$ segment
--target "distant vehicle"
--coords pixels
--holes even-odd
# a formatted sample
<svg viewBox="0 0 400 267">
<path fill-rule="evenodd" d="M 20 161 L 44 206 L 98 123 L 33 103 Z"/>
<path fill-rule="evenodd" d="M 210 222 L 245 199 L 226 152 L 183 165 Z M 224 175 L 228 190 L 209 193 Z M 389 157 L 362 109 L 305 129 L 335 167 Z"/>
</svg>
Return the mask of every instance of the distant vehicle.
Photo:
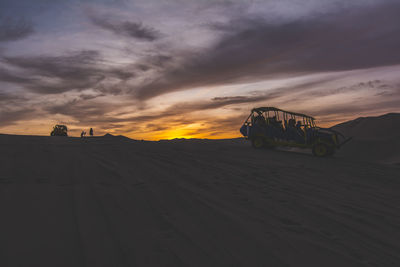
<svg viewBox="0 0 400 267">
<path fill-rule="evenodd" d="M 251 141 L 253 147 L 257 149 L 265 147 L 270 148 L 281 146 L 304 148 L 312 149 L 314 155 L 320 157 L 332 155 L 343 145 L 348 142 L 352 138 L 345 138 L 341 133 L 329 128 L 321 128 L 316 126 L 314 118 L 304 114 L 287 111 L 272 107 L 261 107 L 254 108 L 240 129 L 241 134 L 247 139 Z"/>
<path fill-rule="evenodd" d="M 53 129 L 50 135 L 53 136 L 68 136 L 67 131 L 68 131 L 67 126 L 63 125 L 55 125 L 53 128 Z"/>
</svg>

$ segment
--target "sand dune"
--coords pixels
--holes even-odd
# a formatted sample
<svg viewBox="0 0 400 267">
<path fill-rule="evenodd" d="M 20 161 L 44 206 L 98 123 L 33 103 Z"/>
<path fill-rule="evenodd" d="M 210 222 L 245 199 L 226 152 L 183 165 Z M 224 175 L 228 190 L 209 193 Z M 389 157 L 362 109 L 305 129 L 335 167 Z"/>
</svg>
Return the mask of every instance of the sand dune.
<svg viewBox="0 0 400 267">
<path fill-rule="evenodd" d="M 363 117 L 334 126 L 333 128 L 341 132 L 347 136 L 352 136 L 353 140 L 344 146 L 338 154 L 340 156 L 366 161 L 375 161 L 383 163 L 396 164 L 400 164 L 400 113 L 391 113 L 380 116 L 374 117 Z"/>
<path fill-rule="evenodd" d="M 14 136 L 0 135 L 1 156 L 0 197 L 0 266 L 49 266 L 53 267 L 86 266 L 100 267 L 119 266 L 399 266 L 400 262 L 400 170 L 398 166 L 363 162 L 340 156 L 329 158 L 317 158 L 307 154 L 280 151 L 254 150 L 243 140 L 181 140 L 157 142 L 143 142 L 110 136 L 83 139 L 73 138 Z"/>
<path fill-rule="evenodd" d="M 358 139 L 380 139 L 378 140 L 400 137 L 400 113 L 389 113 L 384 115 L 373 117 L 362 117 L 343 123 L 337 125 L 333 127 L 338 130 L 349 136 L 354 136 Z"/>
</svg>

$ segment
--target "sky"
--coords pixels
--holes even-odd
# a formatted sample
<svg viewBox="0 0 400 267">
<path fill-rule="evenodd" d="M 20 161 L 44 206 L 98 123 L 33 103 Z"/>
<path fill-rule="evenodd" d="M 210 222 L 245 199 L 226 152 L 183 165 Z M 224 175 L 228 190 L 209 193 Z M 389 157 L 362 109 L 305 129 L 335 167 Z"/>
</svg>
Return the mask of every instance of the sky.
<svg viewBox="0 0 400 267">
<path fill-rule="evenodd" d="M 362 116 L 371 116 L 400 111 L 400 0 L 231 0 L 1 0 L 0 5 L 0 133 L 17 134 L 49 135 L 53 125 L 61 123 L 69 126 L 69 135 L 76 136 L 93 126 L 96 135 L 108 133 L 120 134 L 137 139 L 153 140 L 179 138 L 229 138 L 241 136 L 238 130 L 253 107 L 270 106 L 315 116 L 318 124 L 325 127 Z"/>
</svg>

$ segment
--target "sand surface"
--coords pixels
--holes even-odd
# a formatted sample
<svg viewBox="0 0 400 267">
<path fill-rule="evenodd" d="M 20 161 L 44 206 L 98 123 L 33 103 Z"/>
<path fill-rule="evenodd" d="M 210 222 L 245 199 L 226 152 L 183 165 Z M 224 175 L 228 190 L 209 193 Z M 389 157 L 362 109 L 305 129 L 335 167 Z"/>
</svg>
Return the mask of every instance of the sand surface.
<svg viewBox="0 0 400 267">
<path fill-rule="evenodd" d="M 339 154 L 332 158 L 317 158 L 308 153 L 262 150 L 254 150 L 244 140 L 139 142 L 117 137 L 78 138 L 16 136 L 0 135 L 1 158 L 0 193 L 0 266 L 68 267 L 73 266 L 103 267 L 120 266 L 325 266 L 400 266 L 400 166 L 363 161 Z"/>
</svg>

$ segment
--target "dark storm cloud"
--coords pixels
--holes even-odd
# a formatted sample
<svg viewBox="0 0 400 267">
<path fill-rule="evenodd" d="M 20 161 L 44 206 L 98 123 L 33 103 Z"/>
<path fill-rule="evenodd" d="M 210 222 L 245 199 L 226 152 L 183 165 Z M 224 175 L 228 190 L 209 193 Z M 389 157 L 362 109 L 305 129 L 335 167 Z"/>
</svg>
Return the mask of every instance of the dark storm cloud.
<svg viewBox="0 0 400 267">
<path fill-rule="evenodd" d="M 127 21 L 121 22 L 111 21 L 110 19 L 91 14 L 89 18 L 93 24 L 103 29 L 111 32 L 117 35 L 138 39 L 148 41 L 154 41 L 160 38 L 160 33 L 153 28 L 146 26 L 139 22 L 135 22 Z"/>
<path fill-rule="evenodd" d="M 210 25 L 221 36 L 218 42 L 206 50 L 183 54 L 178 56 L 185 59 L 179 65 L 165 67 L 154 80 L 143 85 L 134 87 L 132 90 L 136 97 L 143 100 L 166 93 L 195 87 L 260 80 L 268 77 L 282 75 L 286 76 L 290 75 L 315 72 L 349 70 L 391 65 L 400 63 L 400 54 L 397 50 L 400 46 L 400 4 L 393 1 L 387 1 L 383 3 L 352 9 L 345 9 L 335 13 L 327 13 L 306 17 L 284 24 L 267 22 L 263 17 L 243 18 L 234 19 L 227 25 Z"/>
<path fill-rule="evenodd" d="M 43 56 L 21 57 L 4 57 L 2 62 L 11 66 L 20 68 L 26 72 L 24 77 L 12 74 L 0 69 L 0 81 L 11 82 L 21 84 L 27 89 L 34 92 L 42 94 L 57 94 L 72 90 L 82 90 L 90 88 L 100 87 L 100 83 L 107 78 L 115 78 L 124 81 L 134 77 L 134 73 L 121 68 L 110 68 L 103 65 L 101 54 L 97 51 L 90 51 L 86 50 L 66 55 L 58 56 Z"/>
<path fill-rule="evenodd" d="M 1 17 L 0 18 L 0 42 L 14 41 L 19 40 L 25 38 L 29 36 L 34 32 L 33 25 L 29 22 L 23 19 L 18 19 L 6 17 L 7 18 Z"/>
</svg>

